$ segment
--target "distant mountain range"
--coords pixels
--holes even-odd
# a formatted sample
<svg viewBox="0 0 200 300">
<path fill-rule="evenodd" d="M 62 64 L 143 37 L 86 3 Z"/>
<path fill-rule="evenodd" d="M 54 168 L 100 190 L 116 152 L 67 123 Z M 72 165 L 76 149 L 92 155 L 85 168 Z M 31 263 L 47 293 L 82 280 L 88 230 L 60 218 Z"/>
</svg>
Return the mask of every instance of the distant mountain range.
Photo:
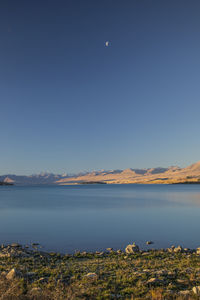
<svg viewBox="0 0 200 300">
<path fill-rule="evenodd" d="M 200 161 L 196 163 L 184 168 L 173 166 L 168 168 L 164 168 L 160 167 L 148 169 L 133 169 L 131 168 L 123 170 L 113 170 L 107 171 L 103 170 L 99 171 L 84 173 L 80 173 L 76 175 L 66 175 L 68 174 L 59 175 L 48 173 L 43 173 L 36 175 L 27 176 L 9 175 L 4 175 L 0 176 L 0 182 L 11 183 L 18 185 L 58 185 L 81 184 L 101 183 L 114 184 L 129 184 L 127 183 L 151 184 L 160 183 L 158 184 L 175 183 L 200 183 Z"/>
<path fill-rule="evenodd" d="M 62 175 L 58 175 L 47 173 L 43 173 L 39 174 L 27 176 L 23 175 L 17 175 L 9 174 L 0 176 L 0 182 L 3 182 L 12 183 L 16 185 L 42 185 L 40 184 L 47 185 L 52 185 L 56 182 L 64 178 L 68 178 L 66 174 Z"/>
</svg>

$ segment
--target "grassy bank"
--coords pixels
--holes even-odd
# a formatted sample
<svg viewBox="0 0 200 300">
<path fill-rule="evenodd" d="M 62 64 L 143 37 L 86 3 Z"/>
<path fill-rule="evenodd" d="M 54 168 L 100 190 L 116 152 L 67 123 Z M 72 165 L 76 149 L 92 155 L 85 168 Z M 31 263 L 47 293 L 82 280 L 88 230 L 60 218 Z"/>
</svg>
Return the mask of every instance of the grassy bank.
<svg viewBox="0 0 200 300">
<path fill-rule="evenodd" d="M 172 248 L 165 250 L 157 250 L 141 251 L 131 254 L 127 254 L 123 252 L 109 250 L 109 252 L 94 253 L 78 252 L 73 255 L 62 255 L 58 253 L 47 253 L 32 249 L 25 248 L 16 244 L 8 246 L 2 246 L 0 253 L 0 299 L 88 299 L 200 299 L 197 286 L 200 286 L 200 255 L 195 251 L 180 248 L 176 251 Z"/>
</svg>

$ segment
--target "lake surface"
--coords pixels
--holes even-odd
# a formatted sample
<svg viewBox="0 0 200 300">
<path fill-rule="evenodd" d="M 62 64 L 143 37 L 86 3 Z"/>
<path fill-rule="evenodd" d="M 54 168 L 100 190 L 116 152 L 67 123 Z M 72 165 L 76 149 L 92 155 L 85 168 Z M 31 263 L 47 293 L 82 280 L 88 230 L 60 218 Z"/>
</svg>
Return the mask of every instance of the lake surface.
<svg viewBox="0 0 200 300">
<path fill-rule="evenodd" d="M 193 248 L 200 246 L 200 185 L 93 185 L 71 186 L 34 186 L 30 187 L 6 186 L 0 186 L 0 243 L 18 242 L 24 244 L 39 242 L 48 251 L 72 252 L 78 250 L 102 250 L 110 246 L 116 249 L 123 248 L 134 241 L 142 248 L 146 248 L 145 242 L 153 239 L 155 248 L 167 247 L 173 244 Z"/>
</svg>

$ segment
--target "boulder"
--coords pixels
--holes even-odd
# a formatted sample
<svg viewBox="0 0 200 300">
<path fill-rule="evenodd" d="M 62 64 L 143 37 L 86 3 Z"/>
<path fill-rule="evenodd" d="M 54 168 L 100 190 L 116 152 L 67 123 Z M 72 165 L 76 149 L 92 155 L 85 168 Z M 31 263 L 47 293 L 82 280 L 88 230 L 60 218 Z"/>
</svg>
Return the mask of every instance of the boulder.
<svg viewBox="0 0 200 300">
<path fill-rule="evenodd" d="M 21 245 L 17 243 L 13 243 L 12 242 L 11 247 L 17 247 L 15 248 L 21 247 Z"/>
<path fill-rule="evenodd" d="M 116 254 L 121 254 L 122 252 L 121 248 L 120 250 L 119 248 L 116 252 L 118 253 Z"/>
<path fill-rule="evenodd" d="M 131 246 L 131 244 L 127 245 L 127 247 L 125 249 L 126 254 L 133 254 L 139 252 L 139 246 L 137 246 L 134 242 Z"/>
<path fill-rule="evenodd" d="M 167 248 L 167 251 L 171 253 L 174 252 L 175 246 L 173 245 L 169 248 Z"/>
<path fill-rule="evenodd" d="M 176 280 L 178 284 L 185 285 L 187 284 L 187 280 L 183 279 L 178 279 Z"/>
<path fill-rule="evenodd" d="M 183 252 L 183 248 L 179 245 L 179 246 L 174 248 L 174 253 L 182 253 Z"/>
<path fill-rule="evenodd" d="M 149 255 L 149 252 L 144 252 L 143 251 L 142 256 L 146 256 Z"/>
<path fill-rule="evenodd" d="M 9 280 L 12 280 L 16 278 L 20 278 L 22 275 L 20 271 L 14 268 L 10 271 L 9 271 L 7 275 L 6 274 L 6 278 Z"/>
<path fill-rule="evenodd" d="M 196 286 L 192 288 L 193 293 L 197 295 L 200 295 L 200 286 Z"/>
<path fill-rule="evenodd" d="M 106 250 L 111 253 L 112 251 L 113 253 L 113 248 L 107 248 Z"/>
<path fill-rule="evenodd" d="M 196 254 L 200 255 L 200 248 L 199 246 L 196 250 Z"/>
<path fill-rule="evenodd" d="M 102 252 L 96 251 L 95 254 L 97 254 L 99 256 L 103 256 L 104 254 L 104 252 Z"/>
<path fill-rule="evenodd" d="M 184 248 L 183 252 L 184 250 L 184 253 L 190 253 L 192 251 L 188 248 Z"/>
<path fill-rule="evenodd" d="M 149 285 L 155 285 L 159 284 L 163 282 L 164 281 L 157 278 L 152 278 L 148 280 L 147 283 Z"/>
<path fill-rule="evenodd" d="M 35 243 L 35 242 L 30 245 L 35 246 L 39 246 L 41 244 L 37 243 Z"/>
</svg>

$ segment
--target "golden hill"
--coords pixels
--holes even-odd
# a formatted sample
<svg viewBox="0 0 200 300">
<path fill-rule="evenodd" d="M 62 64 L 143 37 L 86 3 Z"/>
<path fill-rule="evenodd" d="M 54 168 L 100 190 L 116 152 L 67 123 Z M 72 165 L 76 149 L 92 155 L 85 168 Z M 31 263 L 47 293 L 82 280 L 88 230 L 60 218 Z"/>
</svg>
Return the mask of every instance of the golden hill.
<svg viewBox="0 0 200 300">
<path fill-rule="evenodd" d="M 98 182 L 112 184 L 127 184 L 131 183 L 146 184 L 165 184 L 172 183 L 195 182 L 200 182 L 200 161 L 196 163 L 184 168 L 175 167 L 163 168 L 141 169 L 127 169 L 120 171 L 121 170 L 115 171 L 107 171 L 93 172 L 68 178 L 63 178 L 57 181 L 56 180 L 56 184 L 63 185 L 70 184 L 89 183 Z"/>
</svg>

